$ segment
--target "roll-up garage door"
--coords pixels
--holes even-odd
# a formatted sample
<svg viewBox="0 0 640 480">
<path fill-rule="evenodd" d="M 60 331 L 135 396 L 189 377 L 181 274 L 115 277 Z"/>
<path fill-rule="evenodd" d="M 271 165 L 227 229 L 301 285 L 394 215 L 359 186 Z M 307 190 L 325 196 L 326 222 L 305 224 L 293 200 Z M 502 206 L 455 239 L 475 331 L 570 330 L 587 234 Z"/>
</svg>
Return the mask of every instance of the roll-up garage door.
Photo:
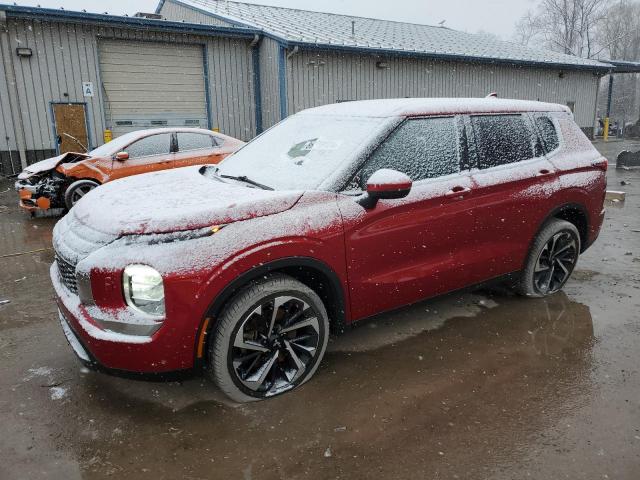
<svg viewBox="0 0 640 480">
<path fill-rule="evenodd" d="M 107 124 L 113 131 L 114 137 L 133 130 L 171 126 L 208 127 L 206 103 L 203 47 L 199 45 L 176 44 L 120 40 L 100 40 L 99 45 L 100 70 Z"/>
</svg>

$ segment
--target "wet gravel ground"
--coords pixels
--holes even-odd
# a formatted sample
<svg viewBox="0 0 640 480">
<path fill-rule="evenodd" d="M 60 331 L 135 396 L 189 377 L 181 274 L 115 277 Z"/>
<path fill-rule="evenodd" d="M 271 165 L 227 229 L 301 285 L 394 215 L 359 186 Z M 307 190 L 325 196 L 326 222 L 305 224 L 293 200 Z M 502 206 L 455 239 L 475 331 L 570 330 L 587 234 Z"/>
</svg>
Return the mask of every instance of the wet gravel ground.
<svg viewBox="0 0 640 480">
<path fill-rule="evenodd" d="M 563 292 L 544 300 L 525 300 L 498 289 L 451 295 L 372 319 L 333 341 L 316 378 L 297 391 L 265 402 L 239 406 L 228 403 L 203 376 L 173 382 L 144 382 L 112 377 L 82 369 L 65 340 L 57 320 L 47 269 L 52 261 L 51 232 L 55 218 L 32 219 L 18 211 L 10 181 L 0 181 L 0 299 L 11 302 L 0 306 L 0 479 L 150 478 L 293 479 L 301 478 L 558 479 L 639 479 L 640 471 L 640 172 L 609 170 L 609 189 L 627 191 L 626 203 L 609 205 L 600 240 L 581 258 L 577 270 Z M 598 146 L 612 160 L 621 149 L 640 149 L 640 144 L 614 142 Z"/>
</svg>

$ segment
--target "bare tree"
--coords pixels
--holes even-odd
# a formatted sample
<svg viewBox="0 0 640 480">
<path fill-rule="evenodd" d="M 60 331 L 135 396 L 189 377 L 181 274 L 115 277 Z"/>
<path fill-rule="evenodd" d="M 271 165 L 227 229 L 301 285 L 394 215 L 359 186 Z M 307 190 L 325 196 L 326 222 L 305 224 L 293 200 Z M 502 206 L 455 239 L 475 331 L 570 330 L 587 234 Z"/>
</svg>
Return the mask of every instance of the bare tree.
<svg viewBox="0 0 640 480">
<path fill-rule="evenodd" d="M 595 40 L 597 28 L 606 16 L 607 6 L 607 0 L 541 0 L 537 8 L 527 13 L 516 26 L 516 39 L 525 44 L 529 44 L 533 42 L 542 42 L 551 49 L 565 53 L 588 58 L 595 57 L 597 50 Z"/>
<path fill-rule="evenodd" d="M 636 61 L 640 59 L 640 3 L 635 1 L 623 0 L 609 8 L 606 15 L 603 19 L 598 28 L 597 37 L 603 56 L 610 59 Z"/>
</svg>

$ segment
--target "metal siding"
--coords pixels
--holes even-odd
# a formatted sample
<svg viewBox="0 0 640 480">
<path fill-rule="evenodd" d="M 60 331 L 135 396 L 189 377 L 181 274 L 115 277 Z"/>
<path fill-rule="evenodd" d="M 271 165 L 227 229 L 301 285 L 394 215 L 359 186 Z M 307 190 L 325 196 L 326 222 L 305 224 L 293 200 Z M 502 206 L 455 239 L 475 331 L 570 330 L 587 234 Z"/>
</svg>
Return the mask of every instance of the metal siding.
<svg viewBox="0 0 640 480">
<path fill-rule="evenodd" d="M 230 135 L 247 140 L 256 134 L 256 119 L 254 79 L 252 52 L 247 39 L 235 39 L 188 34 L 140 30 L 118 26 L 113 27 L 73 22 L 7 18 L 8 43 L 1 53 L 9 58 L 15 71 L 20 113 L 5 101 L 0 102 L 0 151 L 18 150 L 16 124 L 21 120 L 24 125 L 25 150 L 39 155 L 55 149 L 50 102 L 85 102 L 91 147 L 102 144 L 106 117 L 103 107 L 106 100 L 101 84 L 97 38 L 104 40 L 117 39 L 207 45 L 208 70 L 213 126 Z M 9 89 L 4 63 L 0 61 L 0 97 L 4 99 L 16 97 Z M 14 56 L 16 46 L 32 48 L 33 54 L 29 59 Z M 94 84 L 94 97 L 83 97 L 81 85 L 84 80 Z M 267 64 L 261 56 L 261 66 L 268 71 Z M 273 95 L 267 95 L 265 103 L 273 101 Z"/>
<path fill-rule="evenodd" d="M 18 149 L 16 138 L 16 133 L 14 129 L 12 117 L 11 107 L 9 103 L 9 89 L 7 73 L 5 70 L 5 45 L 0 45 L 0 97 L 3 101 L 0 101 L 0 151 L 14 151 Z M 0 36 L 0 39 L 5 38 Z M 0 28 L 3 28 L 1 24 Z"/>
<path fill-rule="evenodd" d="M 87 55 L 86 30 L 80 26 L 64 23 L 45 23 L 38 21 L 15 19 L 8 19 L 10 43 L 10 51 L 14 52 L 18 46 L 32 48 L 33 55 L 28 58 L 12 57 L 16 78 L 16 82 L 25 132 L 26 150 L 55 150 L 52 126 L 53 120 L 49 106 L 51 102 L 87 102 L 90 146 L 95 146 L 101 143 L 103 125 L 101 115 L 93 113 L 102 111 L 98 94 L 91 98 L 82 96 L 81 83 L 85 81 L 93 82 L 95 90 L 99 84 L 96 71 L 90 68 L 90 61 Z"/>
<path fill-rule="evenodd" d="M 254 89 L 252 52 L 248 42 L 243 40 L 229 39 L 216 39 L 211 41 L 208 51 L 209 57 L 209 75 L 213 101 L 212 110 L 215 126 L 223 133 L 245 140 L 251 139 L 256 133 L 256 124 L 255 119 L 256 111 L 254 102 L 255 94 Z"/>
<path fill-rule="evenodd" d="M 425 97 L 482 97 L 495 90 L 502 98 L 528 99 L 564 104 L 571 100 L 576 102 L 575 118 L 580 127 L 592 127 L 598 80 L 591 72 L 569 71 L 564 73 L 564 78 L 559 77 L 560 70 L 497 65 L 478 64 L 395 57 L 385 58 L 371 55 L 341 54 L 328 51 L 302 50 L 287 61 L 289 114 L 308 108 L 341 100 L 357 100 L 379 98 Z M 377 61 L 388 62 L 390 69 L 376 68 Z"/>
<path fill-rule="evenodd" d="M 190 23 L 197 23 L 209 25 L 228 26 L 234 26 L 234 24 L 201 12 L 193 8 L 170 1 L 165 1 L 159 12 L 165 19 L 175 21 L 182 21 Z"/>
<path fill-rule="evenodd" d="M 265 129 L 270 127 L 277 123 L 280 119 L 280 108 L 278 59 L 279 45 L 275 40 L 264 37 L 260 43 L 259 48 L 259 55 L 262 95 L 261 94 L 263 126 Z"/>
</svg>

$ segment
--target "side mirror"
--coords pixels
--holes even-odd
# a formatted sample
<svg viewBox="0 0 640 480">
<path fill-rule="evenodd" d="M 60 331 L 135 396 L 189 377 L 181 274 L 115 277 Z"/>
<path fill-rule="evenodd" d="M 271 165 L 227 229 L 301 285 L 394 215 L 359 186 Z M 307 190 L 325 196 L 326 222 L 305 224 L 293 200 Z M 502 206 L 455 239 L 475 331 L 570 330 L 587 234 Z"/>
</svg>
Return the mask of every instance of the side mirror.
<svg viewBox="0 0 640 480">
<path fill-rule="evenodd" d="M 358 203 L 368 209 L 374 208 L 379 199 L 398 199 L 406 197 L 410 192 L 412 185 L 412 181 L 409 176 L 396 170 L 386 169 L 380 169 L 373 173 L 367 182 L 366 193 L 359 197 Z"/>
<path fill-rule="evenodd" d="M 116 152 L 115 159 L 119 161 L 124 161 L 128 159 L 129 159 L 129 155 L 126 151 L 122 151 L 117 153 Z"/>
</svg>

